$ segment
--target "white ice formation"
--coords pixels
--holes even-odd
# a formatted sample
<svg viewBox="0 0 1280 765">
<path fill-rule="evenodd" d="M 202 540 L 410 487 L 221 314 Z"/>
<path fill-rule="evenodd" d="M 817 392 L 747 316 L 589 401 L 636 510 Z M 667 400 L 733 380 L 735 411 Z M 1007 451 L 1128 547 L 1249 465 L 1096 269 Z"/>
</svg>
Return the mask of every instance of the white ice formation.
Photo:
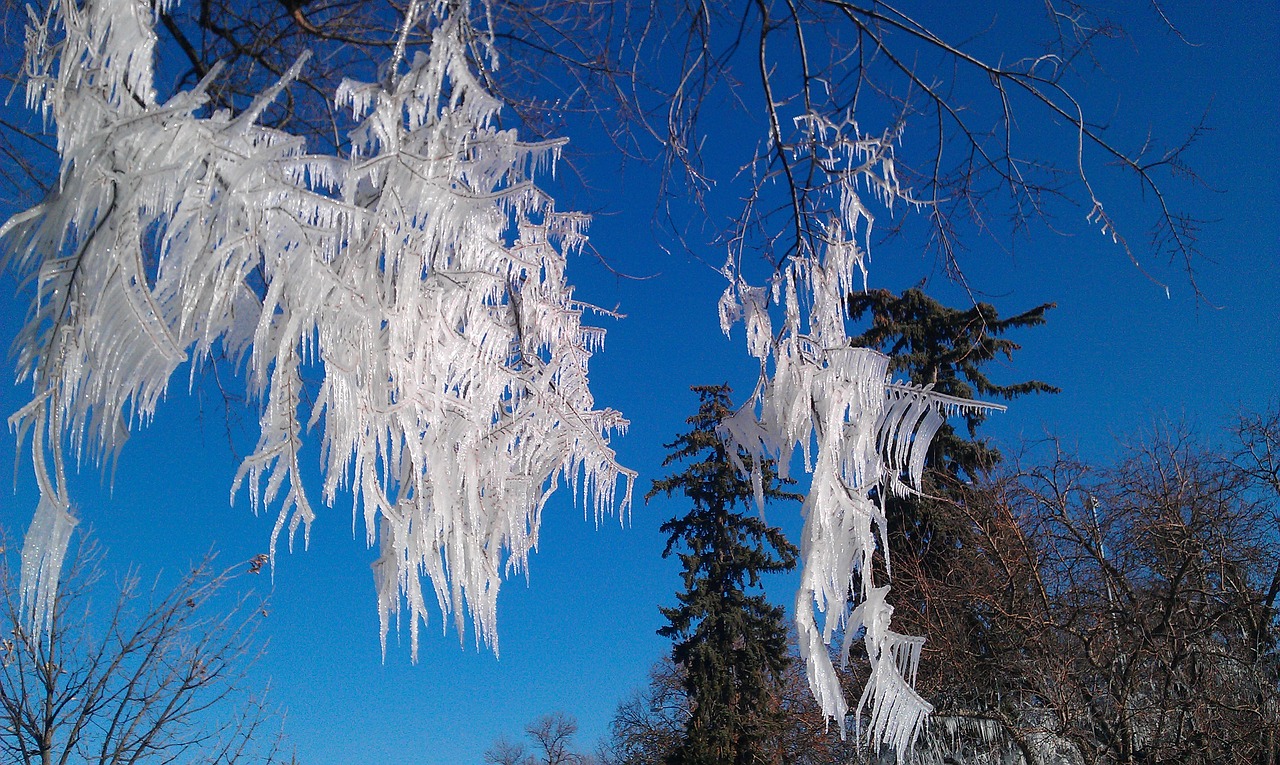
<svg viewBox="0 0 1280 765">
<path fill-rule="evenodd" d="M 380 555 L 374 567 L 384 645 L 391 618 L 407 604 L 414 655 L 430 598 L 462 628 L 469 612 L 477 641 L 496 646 L 496 597 L 505 570 L 522 569 L 537 541 L 542 509 L 562 480 L 600 516 L 629 506 L 634 475 L 617 463 L 608 438 L 628 425 L 616 411 L 596 409 L 587 379 L 588 362 L 604 331 L 582 324 L 584 309 L 565 279 L 566 256 L 585 242 L 586 217 L 558 211 L 533 178 L 555 166 L 561 142 L 529 144 L 495 125 L 501 104 L 487 93 L 469 67 L 459 25 L 445 4 L 411 11 L 403 30 L 422 22 L 435 30 L 428 52 L 389 65 L 384 83 L 345 82 L 336 96 L 358 119 L 348 156 L 308 155 L 302 139 L 258 124 L 259 116 L 306 62 L 302 61 L 243 114 L 206 113 L 205 83 L 160 103 L 152 83 L 156 4 L 148 0 L 54 1 L 30 20 L 27 42 L 28 101 L 56 125 L 61 172 L 58 188 L 45 202 L 11 219 L 1 230 L 13 265 L 34 284 L 35 299 L 17 344 L 19 375 L 33 384 L 34 398 L 9 421 L 30 446 L 42 499 L 23 551 L 23 598 L 35 625 L 47 621 L 71 525 L 63 452 L 112 460 L 132 428 L 149 420 L 177 366 L 229 359 L 261 405 L 259 442 L 234 479 L 254 504 L 279 506 L 271 547 L 282 530 L 308 529 L 315 515 L 303 489 L 301 448 L 304 428 L 319 428 L 323 500 L 329 505 L 347 488 Z M 305 412 L 303 389 L 309 376 L 314 401 Z"/>
<path fill-rule="evenodd" d="M 760 381 L 750 401 L 722 425 L 722 436 L 752 455 L 757 502 L 762 500 L 761 460 L 774 457 L 784 477 L 798 446 L 812 483 L 803 505 L 802 578 L 795 609 L 799 646 L 811 687 L 825 714 L 843 728 L 849 710 L 828 649 L 839 633 L 838 655 L 846 663 L 854 640 L 862 636 L 871 665 L 870 676 L 855 709 L 856 724 L 873 743 L 891 745 L 902 762 L 933 708 L 913 688 L 923 639 L 893 632 L 887 585 L 877 586 L 876 557 L 884 562 L 882 579 L 890 575 L 883 503 L 889 495 L 918 491 L 929 442 L 949 414 L 1004 408 L 941 395 L 926 387 L 890 383 L 887 356 L 871 349 L 851 347 L 846 330 L 848 297 L 856 288 L 865 288 L 865 255 L 873 218 L 859 195 L 868 188 L 883 205 L 911 198 L 898 182 L 893 163 L 893 137 L 877 138 L 859 134 L 853 123 L 837 126 L 815 116 L 800 121 L 829 154 L 825 166 L 833 169 L 837 213 L 824 232 L 825 247 L 818 253 L 801 252 L 788 259 L 766 288 L 747 285 L 732 257 L 723 272 L 731 281 L 720 302 L 721 327 L 727 335 L 736 321 L 745 323 L 747 351 L 761 363 Z M 775 329 L 768 309 L 772 303 L 781 306 L 782 326 Z"/>
</svg>

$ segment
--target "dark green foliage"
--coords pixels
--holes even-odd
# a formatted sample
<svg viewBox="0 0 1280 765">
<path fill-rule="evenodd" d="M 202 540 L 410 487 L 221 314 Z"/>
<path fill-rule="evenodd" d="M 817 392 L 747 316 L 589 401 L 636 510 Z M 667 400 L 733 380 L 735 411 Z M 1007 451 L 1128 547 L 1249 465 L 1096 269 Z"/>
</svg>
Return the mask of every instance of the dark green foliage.
<svg viewBox="0 0 1280 765">
<path fill-rule="evenodd" d="M 854 345 L 875 348 L 891 356 L 890 372 L 905 375 L 913 385 L 933 384 L 936 392 L 962 398 L 1012 398 L 1031 393 L 1056 393 L 1059 389 L 1037 380 L 1005 385 L 993 383 L 982 370 L 999 355 L 1009 360 L 1020 345 L 1001 336 L 1010 329 L 1039 326 L 1045 322 L 1045 313 L 1056 305 L 1049 302 L 1003 320 L 991 304 L 980 303 L 965 310 L 945 306 L 915 287 L 898 296 L 887 290 L 874 290 L 850 296 L 849 313 L 855 321 L 871 313 L 871 327 L 851 340 Z M 972 525 L 963 513 L 955 513 L 948 503 L 917 497 L 893 498 L 886 503 L 891 560 L 913 563 L 923 575 L 941 575 L 954 569 L 954 552 L 964 546 Z M 926 463 L 924 494 L 962 502 L 964 483 L 999 461 L 999 452 L 977 437 L 977 429 L 986 418 L 982 412 L 966 413 L 967 438 L 947 422 L 934 436 Z M 895 582 L 895 588 L 905 584 L 909 590 L 912 581 Z"/>
<path fill-rule="evenodd" d="M 1057 393 L 1058 389 L 1037 379 L 1009 385 L 993 384 L 983 371 L 983 367 L 999 355 L 1009 359 L 1022 346 L 1001 336 L 1010 329 L 1039 326 L 1045 322 L 1045 313 L 1056 305 L 1049 302 L 1002 320 L 993 306 L 981 302 L 965 311 L 945 306 L 925 294 L 918 286 L 898 296 L 884 289 L 851 295 L 849 302 L 850 317 L 856 321 L 870 311 L 871 327 L 851 340 L 855 346 L 876 348 L 891 357 L 891 373 L 905 373 L 912 384 L 933 384 L 936 392 L 967 399 L 998 397 L 1008 400 L 1029 393 Z M 965 414 L 969 438 L 961 437 L 950 424 L 944 425 L 933 439 L 928 465 L 952 477 L 971 476 L 999 459 L 999 453 L 976 438 L 976 430 L 986 417 L 979 411 Z"/>
<path fill-rule="evenodd" d="M 666 447 L 671 450 L 663 466 L 681 462 L 685 469 L 655 482 L 647 496 L 681 493 L 694 503 L 688 514 L 665 523 L 660 530 L 669 535 L 663 557 L 680 548 L 684 589 L 678 596 L 679 606 L 661 609 L 668 622 L 658 633 L 674 640 L 672 659 L 685 669 L 684 686 L 692 708 L 683 739 L 671 760 L 680 765 L 746 765 L 772 761 L 764 752 L 769 735 L 781 724 L 776 691 L 789 661 L 783 608 L 770 604 L 760 591 L 760 574 L 792 570 L 799 552 L 777 529 L 767 526 L 755 512 L 751 480 L 734 469 L 727 449 L 714 430 L 733 411 L 728 386 L 693 387 L 701 399 L 698 413 L 686 421 L 693 427 Z M 799 495 L 785 491 L 772 463 L 762 465 L 766 499 L 800 499 Z M 749 456 L 739 454 L 744 464 L 750 465 Z"/>
</svg>

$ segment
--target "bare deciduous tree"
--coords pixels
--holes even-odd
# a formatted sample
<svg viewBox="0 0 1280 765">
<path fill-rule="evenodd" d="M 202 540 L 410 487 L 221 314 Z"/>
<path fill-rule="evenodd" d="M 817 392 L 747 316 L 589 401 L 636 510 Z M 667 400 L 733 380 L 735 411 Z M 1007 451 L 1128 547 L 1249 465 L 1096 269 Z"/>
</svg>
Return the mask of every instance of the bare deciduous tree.
<svg viewBox="0 0 1280 765">
<path fill-rule="evenodd" d="M 534 742 L 539 752 L 539 762 L 549 765 L 575 765 L 581 761 L 581 757 L 572 750 L 572 739 L 579 729 L 576 720 L 560 711 L 543 716 L 525 726 L 525 732 Z"/>
<path fill-rule="evenodd" d="M 505 737 L 500 737 L 484 755 L 484 762 L 493 765 L 525 765 L 529 760 L 524 744 L 511 741 Z"/>
<path fill-rule="evenodd" d="M 578 725 L 574 717 L 558 711 L 540 717 L 525 726 L 524 732 L 533 741 L 534 751 L 530 753 L 523 743 L 513 742 L 501 736 L 484 755 L 485 762 L 494 765 L 593 765 L 596 761 L 593 756 L 574 751 L 573 738 L 578 731 Z"/>
<path fill-rule="evenodd" d="M 557 91 L 594 93 L 573 104 L 613 104 L 604 122 L 639 126 L 666 159 L 664 201 L 691 189 L 697 201 L 717 178 L 740 179 L 747 187 L 740 215 L 712 237 L 730 251 L 720 323 L 748 322 L 750 353 L 761 361 L 761 401 L 837 402 L 834 390 L 880 405 L 884 357 L 847 350 L 843 309 L 871 243 L 872 211 L 921 210 L 947 267 L 959 267 L 952 240 L 964 220 L 980 231 L 1006 212 L 1016 229 L 1047 212 L 1046 202 L 1060 195 L 1083 203 L 1088 220 L 1123 245 L 1118 226 L 1091 181 L 1102 159 L 1134 173 L 1157 206 L 1158 238 L 1190 266 L 1195 225 L 1170 210 L 1159 174 L 1185 171 L 1181 150 L 1126 152 L 1089 118 L 1069 73 L 1112 28 L 1068 0 L 1044 4 L 1051 43 L 1037 55 L 986 58 L 891 5 L 843 0 L 715 0 L 670 11 L 666 4 L 453 2 L 425 3 L 284 0 L 255 6 L 209 0 L 187 5 L 46 0 L 29 37 L 29 100 L 55 117 L 62 170 L 57 192 L 4 227 L 19 271 L 37 288 L 19 343 L 19 374 L 37 389 L 14 423 L 29 444 L 42 494 L 31 549 L 49 550 L 38 585 L 43 596 L 53 592 L 70 514 L 62 447 L 89 424 L 91 453 L 114 454 L 132 421 L 115 416 L 130 407 L 149 415 L 177 365 L 248 353 L 252 391 L 262 402 L 260 443 L 239 472 L 253 503 L 281 504 L 275 535 L 313 518 L 297 467 L 304 408 L 324 426 L 325 502 L 349 485 L 383 556 L 375 567 L 383 635 L 391 612 L 408 603 L 412 650 L 426 609 L 421 576 L 451 596 L 459 626 L 469 609 L 478 634 L 492 644 L 501 566 L 522 567 L 537 535 L 541 501 L 581 468 L 597 514 L 613 510 L 619 477 L 626 508 L 632 479 L 603 437 L 627 425 L 617 412 L 593 409 L 585 363 L 601 334 L 578 323 L 586 306 L 571 299 L 561 264 L 582 243 L 585 216 L 558 213 L 534 177 L 558 157 L 559 142 L 525 144 L 497 131 L 508 103 L 524 128 L 561 109 Z M 914 418 L 968 405 L 901 388 L 892 399 L 908 428 L 867 406 L 832 405 L 814 420 L 800 406 L 766 439 L 740 421 L 758 466 L 765 449 L 850 413 L 867 421 L 823 427 L 838 440 L 819 439 L 818 478 L 804 549 L 838 547 L 847 538 L 822 530 L 855 512 L 867 531 L 858 535 L 866 615 L 887 626 L 888 606 L 872 578 L 872 507 L 863 478 L 875 471 L 897 488 L 899 467 L 865 454 L 851 461 L 839 435 L 890 422 L 902 456 L 929 440 Z M 896 667 L 883 634 L 866 623 L 877 688 L 863 699 L 901 755 L 929 710 L 907 687 L 921 640 L 892 633 L 911 658 Z M 703 138 L 725 132 L 722 116 L 703 122 L 704 108 L 724 97 L 754 124 L 754 135 L 711 174 L 700 152 Z M 826 713 L 843 724 L 845 704 L 810 608 L 799 615 L 803 649 Z M 808 554 L 802 602 L 844 601 L 853 558 L 831 555 L 831 570 L 819 571 Z M 1015 129 L 1028 112 L 1060 126 L 1065 157 L 1044 156 Z M 191 70 L 175 83 L 156 83 L 174 69 L 151 64 L 157 25 Z M 502 74 L 498 61 L 533 62 L 540 56 L 566 65 L 531 84 Z M 350 134 L 329 101 L 333 80 L 350 75 L 336 91 L 362 125 Z M 774 268 L 769 291 L 742 263 L 760 251 Z M 312 347 L 326 372 L 318 386 L 300 376 Z M 435 541 L 412 532 L 436 514 L 449 519 Z M 785 355 L 805 371 L 769 387 Z M 790 317 L 780 336 L 768 329 L 771 301 Z M 922 123 L 924 140 L 904 141 L 906 125 Z M 323 44 L 309 71 L 300 49 Z"/>
<path fill-rule="evenodd" d="M 946 569 L 926 571 L 907 556 L 894 559 L 897 586 L 911 591 L 898 615 L 914 629 L 945 638 L 931 641 L 921 663 L 921 689 L 936 703 L 939 723 L 968 733 L 969 756 L 980 746 L 991 752 L 1014 751 L 1027 763 L 1069 761 L 1096 764 L 1147 762 L 1211 763 L 1228 761 L 1274 763 L 1280 754 L 1274 731 L 1280 730 L 1280 614 L 1277 610 L 1280 518 L 1267 445 L 1280 440 L 1280 419 L 1273 414 L 1245 416 L 1237 428 L 1235 449 L 1212 447 L 1185 427 L 1158 427 L 1144 439 L 1127 445 L 1128 456 L 1108 468 L 1087 464 L 1054 448 L 1047 460 L 967 493 L 945 511 L 964 541 Z"/>
<path fill-rule="evenodd" d="M 682 668 L 664 657 L 651 668 L 649 683 L 619 704 L 610 725 L 610 734 L 602 746 L 601 761 L 607 765 L 652 765 L 674 761 L 684 733 L 685 721 L 690 713 Z M 811 692 L 793 635 L 790 640 L 789 654 L 793 659 L 783 673 L 777 692 L 777 702 L 783 724 L 774 728 L 760 754 L 761 761 L 781 765 L 821 765 L 861 763 L 869 756 L 858 737 L 850 736 L 843 739 L 836 735 Z M 838 670 L 845 688 L 855 693 L 860 684 L 858 677 L 866 672 L 865 659 L 853 663 L 857 666 Z"/>
<path fill-rule="evenodd" d="M 610 724 L 610 732 L 602 748 L 602 759 L 609 765 L 642 765 L 666 761 L 678 748 L 684 732 L 685 722 L 689 715 L 689 704 L 681 669 L 665 656 L 651 668 L 649 683 L 620 703 Z"/>
<path fill-rule="evenodd" d="M 27 765 L 181 763 L 208 765 L 281 762 L 280 735 L 263 697 L 245 693 L 246 673 L 256 655 L 255 628 L 265 611 L 253 600 L 233 595 L 228 585 L 252 563 L 218 571 L 209 555 L 170 588 L 146 588 L 135 570 L 118 581 L 114 599 L 102 595 L 109 588 L 99 549 L 83 542 L 64 586 L 59 591 L 49 627 L 40 638 L 29 632 L 30 615 L 22 613 L 17 578 L 6 560 L 0 567 L 5 635 L 0 642 L 0 760 Z"/>
</svg>

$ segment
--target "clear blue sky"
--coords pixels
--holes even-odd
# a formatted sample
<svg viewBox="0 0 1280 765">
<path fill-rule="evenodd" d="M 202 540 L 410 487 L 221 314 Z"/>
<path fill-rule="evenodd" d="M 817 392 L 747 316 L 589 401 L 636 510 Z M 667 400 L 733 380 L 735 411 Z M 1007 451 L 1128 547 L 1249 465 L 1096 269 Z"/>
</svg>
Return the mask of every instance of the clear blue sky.
<svg viewBox="0 0 1280 765">
<path fill-rule="evenodd" d="M 965 260 L 968 281 L 1005 312 L 1056 300 L 1048 325 L 1014 337 L 1025 345 L 1015 362 L 992 372 L 998 380 L 1043 379 L 1064 389 L 1057 396 L 1020 400 L 985 430 L 1005 446 L 1054 433 L 1103 460 L 1113 452 L 1112 435 L 1128 433 L 1165 414 L 1214 428 L 1238 408 L 1259 408 L 1276 401 L 1280 343 L 1280 11 L 1269 2 L 1181 4 L 1169 12 L 1197 47 L 1187 47 L 1158 25 L 1142 2 L 1121 13 L 1133 36 L 1106 59 L 1099 101 L 1138 141 L 1148 129 L 1172 138 L 1193 127 L 1207 107 L 1212 129 L 1189 154 L 1207 186 L 1181 196 L 1205 220 L 1199 282 L 1209 302 L 1197 301 L 1180 271 L 1155 261 L 1148 268 L 1171 288 L 1169 296 L 1141 274 L 1109 240 L 1064 215 L 1065 236 L 1036 228 L 1009 253 L 976 241 Z M 375 557 L 343 504 L 319 512 L 308 551 L 281 552 L 275 572 L 254 582 L 274 592 L 263 632 L 270 645 L 255 673 L 271 682 L 273 699 L 288 710 L 286 729 L 305 763 L 477 763 L 497 735 L 517 735 L 526 721 L 558 709 L 578 718 L 583 749 L 603 735 L 616 705 L 638 687 L 669 643 L 654 634 L 679 582 L 675 563 L 662 560 L 659 524 L 682 509 L 678 501 L 637 502 L 630 519 L 607 519 L 598 529 L 563 493 L 548 508 L 529 577 L 506 582 L 499 601 L 500 659 L 435 621 L 424 634 L 419 664 L 409 663 L 408 640 L 392 636 L 383 662 L 369 565 Z M 647 281 L 621 280 L 585 257 L 570 265 L 579 298 L 622 311 L 591 371 L 598 404 L 619 408 L 633 420 L 630 435 L 614 440 L 623 462 L 641 473 L 638 497 L 661 472 L 662 445 L 680 431 L 696 403 L 688 385 L 726 381 L 748 391 L 754 374 L 739 333 L 724 339 L 715 314 L 723 279 L 706 263 L 721 264 L 724 252 L 708 247 L 692 256 L 661 252 L 651 231 L 653 176 L 644 167 L 586 162 L 600 212 L 591 230 L 596 246 L 619 272 L 658 275 Z M 241 411 L 230 424 L 210 390 L 187 396 L 181 370 L 152 426 L 136 434 L 122 452 L 112 491 L 94 468 L 85 468 L 74 490 L 79 516 L 109 548 L 113 564 L 176 572 L 212 546 L 229 562 L 264 552 L 275 515 L 253 517 L 243 494 L 231 508 L 226 501 L 236 465 L 229 438 L 243 454 L 255 416 Z M 900 290 L 926 278 L 932 294 L 963 306 L 965 293 L 937 273 L 932 257 L 890 243 L 872 253 L 870 285 Z M 29 464 L 21 463 L 15 491 L 0 498 L 0 523 L 12 532 L 25 530 L 35 503 Z M 0 331 L 7 346 L 20 312 L 7 303 L 0 313 Z M 23 403 L 26 390 L 5 386 L 2 405 L 7 414 Z M 771 595 L 790 605 L 792 579 L 772 582 Z M 0 464 L 13 464 L 13 436 L 0 438 Z M 799 519 L 776 511 L 768 519 L 798 533 Z M 1124 205 L 1134 199 L 1132 188 L 1101 188 Z M 993 5 L 1013 14 L 1013 2 Z"/>
</svg>

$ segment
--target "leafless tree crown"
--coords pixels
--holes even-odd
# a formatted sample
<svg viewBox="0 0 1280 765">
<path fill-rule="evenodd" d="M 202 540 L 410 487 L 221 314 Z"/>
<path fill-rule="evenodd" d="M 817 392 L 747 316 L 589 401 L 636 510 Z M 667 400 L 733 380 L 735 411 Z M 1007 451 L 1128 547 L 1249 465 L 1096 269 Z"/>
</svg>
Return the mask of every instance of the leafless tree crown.
<svg viewBox="0 0 1280 765">
<path fill-rule="evenodd" d="M 763 255 L 774 263 L 820 250 L 843 216 L 840 182 L 867 160 L 864 138 L 891 145 L 903 195 L 886 203 L 877 234 L 893 232 L 915 216 L 929 225 L 915 228 L 951 272 L 960 274 L 966 244 L 989 234 L 1002 246 L 1035 221 L 1072 216 L 1100 230 L 1136 263 L 1151 250 L 1186 270 L 1194 286 L 1200 223 L 1177 200 L 1175 181 L 1195 178 L 1187 155 L 1203 124 L 1170 136 L 1141 123 L 1142 115 L 1097 114 L 1098 46 L 1124 38 L 1121 26 L 1092 5 L 1071 0 L 1049 0 L 1011 22 L 975 12 L 971 28 L 948 33 L 898 4 L 844 0 L 720 0 L 680 3 L 487 0 L 471 4 L 469 38 L 476 68 L 522 129 L 536 136 L 578 134 L 589 127 L 619 153 L 663 168 L 656 214 L 668 232 L 698 249 L 709 239 L 729 247 L 734 257 Z M 333 90 L 345 76 L 375 81 L 396 40 L 405 0 L 328 0 L 243 3 L 230 0 L 190 0 L 159 14 L 172 89 L 193 86 L 221 62 L 224 69 L 209 86 L 213 108 L 242 110 L 308 49 L 314 53 L 297 82 L 268 111 L 264 122 L 286 126 L 323 147 L 345 147 L 352 122 L 334 106 Z M 2 125 L 0 151 L 10 156 L 10 184 L 49 182 L 29 149 L 48 143 L 30 125 L 10 120 Z M 1135 178 L 1149 204 L 1145 223 L 1111 202 L 1108 180 L 1115 172 Z M 1165 10 L 1152 6 L 1175 43 L 1182 37 Z M 10 31 L 20 27 L 21 9 L 11 6 L 6 18 Z M 410 50 L 427 44 L 426 29 L 408 38 Z M 1121 129 L 1149 138 L 1132 145 Z"/>
<path fill-rule="evenodd" d="M 30 619 L 20 611 L 17 576 L 5 562 L 0 565 L 5 633 L 0 642 L 0 760 L 26 765 L 80 763 L 107 765 L 184 762 L 205 765 L 281 762 L 280 732 L 263 696 L 247 694 L 247 671 L 259 651 L 253 633 L 265 610 L 256 600 L 234 597 L 230 583 L 246 570 L 244 566 L 218 571 L 209 556 L 170 588 L 147 588 L 135 570 L 120 580 L 114 599 L 102 595 L 111 589 L 99 551 L 90 543 L 81 547 L 59 592 L 49 629 L 39 638 L 25 628 Z"/>
</svg>

